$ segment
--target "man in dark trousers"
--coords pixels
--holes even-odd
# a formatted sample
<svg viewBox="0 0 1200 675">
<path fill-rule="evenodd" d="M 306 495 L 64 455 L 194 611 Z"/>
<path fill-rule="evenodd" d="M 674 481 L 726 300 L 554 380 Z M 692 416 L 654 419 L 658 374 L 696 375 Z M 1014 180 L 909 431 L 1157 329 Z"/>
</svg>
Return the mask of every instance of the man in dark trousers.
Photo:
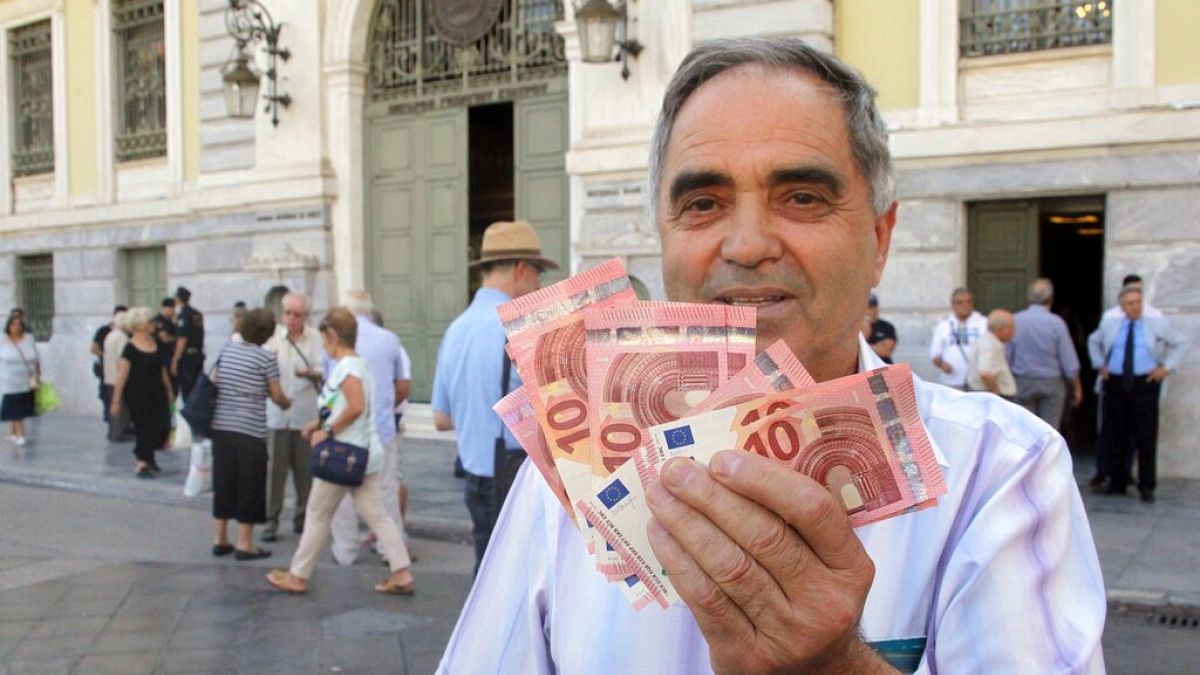
<svg viewBox="0 0 1200 675">
<path fill-rule="evenodd" d="M 171 376 L 177 378 L 180 394 L 185 402 L 204 367 L 204 338 L 203 315 L 190 306 L 191 292 L 186 288 L 181 286 L 176 289 L 175 297 L 177 301 L 176 317 L 177 336 L 171 365 L 169 372 Z"/>
<path fill-rule="evenodd" d="M 1101 483 L 1095 491 L 1118 495 L 1126 494 L 1133 454 L 1136 448 L 1138 463 L 1137 485 L 1142 501 L 1153 502 L 1156 483 L 1156 456 L 1159 404 L 1165 380 L 1181 361 L 1187 340 L 1170 326 L 1165 318 L 1144 316 L 1143 292 L 1135 286 L 1126 286 L 1119 293 L 1118 302 L 1124 313 L 1121 317 L 1106 317 L 1088 339 L 1089 355 L 1103 382 L 1101 475 L 1107 475 L 1111 481 L 1106 490 Z"/>
<path fill-rule="evenodd" d="M 165 297 L 160 304 L 160 314 L 152 319 L 153 332 L 160 357 L 168 371 L 172 392 L 178 392 L 178 378 L 170 372 L 174 356 L 174 352 L 177 335 L 175 306 L 177 301 L 172 297 Z"/>
</svg>

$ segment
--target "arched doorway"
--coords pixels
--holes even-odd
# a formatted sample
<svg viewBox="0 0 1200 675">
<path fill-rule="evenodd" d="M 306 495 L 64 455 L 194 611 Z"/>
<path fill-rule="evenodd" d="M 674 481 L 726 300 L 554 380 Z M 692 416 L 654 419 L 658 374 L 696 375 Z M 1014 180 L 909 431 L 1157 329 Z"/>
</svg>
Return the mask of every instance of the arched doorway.
<svg viewBox="0 0 1200 675">
<path fill-rule="evenodd" d="M 372 15 L 369 31 L 364 160 L 364 266 L 366 283 L 387 323 L 401 336 L 413 362 L 412 399 L 429 399 L 438 344 L 447 325 L 468 304 L 473 283 L 466 265 L 487 225 L 497 220 L 526 219 L 538 229 L 545 254 L 567 263 L 568 193 L 564 159 L 567 146 L 566 56 L 553 24 L 563 18 L 563 0 L 480 0 L 429 4 L 421 0 L 379 0 Z"/>
</svg>

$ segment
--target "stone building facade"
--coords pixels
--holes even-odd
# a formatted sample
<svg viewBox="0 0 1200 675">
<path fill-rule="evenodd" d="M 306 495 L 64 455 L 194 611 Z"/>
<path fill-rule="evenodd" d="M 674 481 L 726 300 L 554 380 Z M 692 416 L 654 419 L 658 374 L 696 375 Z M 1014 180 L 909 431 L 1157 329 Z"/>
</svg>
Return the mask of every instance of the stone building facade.
<svg viewBox="0 0 1200 675">
<path fill-rule="evenodd" d="M 54 314 L 47 359 L 72 409 L 94 406 L 86 343 L 93 329 L 138 285 L 130 268 L 146 248 L 163 251 L 158 287 L 189 286 L 210 327 L 210 354 L 227 338 L 227 315 L 235 299 L 259 305 L 278 286 L 308 291 L 323 309 L 346 287 L 371 287 L 414 355 L 414 391 L 428 388 L 440 326 L 467 304 L 470 282 L 465 264 L 480 221 L 503 215 L 528 218 L 574 272 L 616 255 L 624 258 L 643 296 L 662 297 L 658 236 L 644 210 L 649 140 L 665 84 L 694 44 L 726 35 L 798 35 L 849 60 L 878 87 L 898 170 L 900 213 L 890 262 L 877 294 L 900 334 L 898 356 L 930 375 L 925 346 L 955 286 L 975 285 L 981 305 L 1018 307 L 1025 282 L 1040 274 L 1054 278 L 1077 330 L 1086 335 L 1092 315 L 1113 303 L 1121 276 L 1136 271 L 1148 280 L 1148 299 L 1191 337 L 1200 329 L 1200 298 L 1194 270 L 1200 245 L 1200 46 L 1187 29 L 1200 23 L 1200 5 L 1186 0 L 1059 2 L 1035 17 L 1021 3 L 924 0 L 629 0 L 627 32 L 645 48 L 622 64 L 583 64 L 572 3 L 559 0 L 506 0 L 496 21 L 539 49 L 515 54 L 511 79 L 487 70 L 481 42 L 452 43 L 415 11 L 419 0 L 264 0 L 292 57 L 278 64 L 279 85 L 293 100 L 273 127 L 268 115 L 233 120 L 225 111 L 220 73 L 235 47 L 225 25 L 226 0 L 162 0 L 166 116 L 163 155 L 131 162 L 113 161 L 121 89 L 115 69 L 114 14 L 143 0 L 2 0 L 0 26 L 3 32 L 49 20 L 54 163 L 49 174 L 16 176 L 8 149 L 0 156 L 0 279 L 0 307 L 23 301 L 22 264 L 52 254 Z M 1191 442 L 1200 428 L 1200 349 L 1194 349 L 1173 380 L 1163 409 L 1160 471 L 1200 477 L 1200 459 Z M 416 42 L 440 58 L 441 80 L 418 79 L 403 54 Z M 512 177 L 507 189 L 477 189 L 488 174 Z M 15 114 L 0 113 L 0 138 L 12 142 Z M 0 85 L 8 88 L 15 72 L 5 51 Z"/>
</svg>

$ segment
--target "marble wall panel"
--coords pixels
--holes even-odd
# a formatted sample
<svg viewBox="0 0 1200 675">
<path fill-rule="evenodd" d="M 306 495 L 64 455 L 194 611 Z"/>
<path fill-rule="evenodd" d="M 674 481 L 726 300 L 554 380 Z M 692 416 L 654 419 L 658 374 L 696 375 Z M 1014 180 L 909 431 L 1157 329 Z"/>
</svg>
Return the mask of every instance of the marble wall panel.
<svg viewBox="0 0 1200 675">
<path fill-rule="evenodd" d="M 1105 217 L 1108 241 L 1115 244 L 1182 241 L 1200 242 L 1200 186 L 1193 185 L 1180 188 L 1136 190 L 1122 190 L 1109 192 Z"/>
<path fill-rule="evenodd" d="M 899 203 L 897 215 L 897 223 L 893 232 L 892 249 L 901 251 L 918 250 L 922 251 L 943 250 L 955 250 L 961 246 L 961 234 L 964 229 L 964 208 L 961 201 L 952 199 L 946 200 L 906 199 Z"/>
</svg>

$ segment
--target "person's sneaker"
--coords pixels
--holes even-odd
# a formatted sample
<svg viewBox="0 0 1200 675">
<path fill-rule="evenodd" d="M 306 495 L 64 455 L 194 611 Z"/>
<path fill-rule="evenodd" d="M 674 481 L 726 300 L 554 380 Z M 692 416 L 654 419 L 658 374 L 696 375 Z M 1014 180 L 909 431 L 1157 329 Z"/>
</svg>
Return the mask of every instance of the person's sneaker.
<svg viewBox="0 0 1200 675">
<path fill-rule="evenodd" d="M 277 539 L 277 533 L 275 529 L 271 528 L 267 528 L 262 532 L 260 537 L 261 541 L 270 543 L 271 542 L 275 542 Z"/>
<path fill-rule="evenodd" d="M 1141 491 L 1140 497 L 1141 501 L 1147 503 L 1154 503 L 1156 500 L 1153 490 Z"/>
<path fill-rule="evenodd" d="M 13 440 L 14 444 L 19 447 L 26 445 L 26 441 L 25 437 L 21 436 L 15 436 Z"/>
</svg>

